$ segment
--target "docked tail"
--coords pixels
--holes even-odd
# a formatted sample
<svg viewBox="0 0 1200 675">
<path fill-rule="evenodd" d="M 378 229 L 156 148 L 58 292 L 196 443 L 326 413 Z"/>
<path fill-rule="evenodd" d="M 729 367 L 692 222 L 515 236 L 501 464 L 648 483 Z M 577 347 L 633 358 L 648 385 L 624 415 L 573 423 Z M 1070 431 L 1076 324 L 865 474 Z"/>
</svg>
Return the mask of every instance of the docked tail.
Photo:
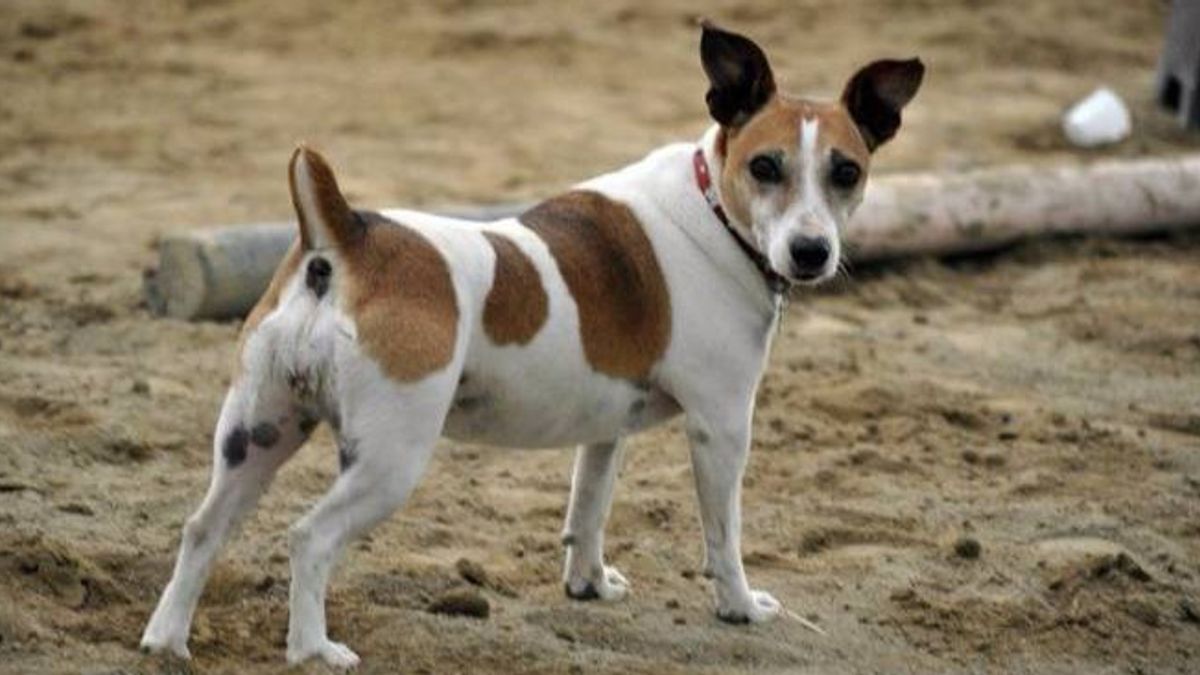
<svg viewBox="0 0 1200 675">
<path fill-rule="evenodd" d="M 289 182 L 292 199 L 298 217 L 302 247 L 306 250 L 318 250 L 330 248 L 343 249 L 354 244 L 362 237 L 365 226 L 362 220 L 353 213 L 339 189 L 332 170 L 320 154 L 302 144 L 295 150 L 289 165 Z"/>
</svg>

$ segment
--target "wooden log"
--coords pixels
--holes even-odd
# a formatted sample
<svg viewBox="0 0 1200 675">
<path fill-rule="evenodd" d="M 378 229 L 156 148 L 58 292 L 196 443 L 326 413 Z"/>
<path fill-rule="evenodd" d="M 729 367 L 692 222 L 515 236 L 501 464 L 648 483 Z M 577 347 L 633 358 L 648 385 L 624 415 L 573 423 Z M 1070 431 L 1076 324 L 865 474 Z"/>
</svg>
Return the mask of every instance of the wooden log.
<svg viewBox="0 0 1200 675">
<path fill-rule="evenodd" d="M 144 278 L 144 290 L 148 306 L 157 315 L 186 319 L 227 319 L 246 315 L 267 287 L 275 269 L 298 232 L 295 223 L 268 223 L 205 229 L 164 238 L 159 244 L 159 260 L 157 269 L 148 271 Z"/>
<path fill-rule="evenodd" d="M 872 179 L 863 204 L 843 233 L 849 256 L 856 261 L 869 261 L 908 255 L 932 255 L 992 249 L 1030 236 L 1052 233 L 1122 234 L 1200 225 L 1200 154 L 1174 157 L 1103 161 L 1085 165 L 1000 167 L 952 174 L 889 174 Z M 200 230 L 163 239 L 158 269 L 147 273 L 145 288 L 149 306 L 157 314 L 186 319 L 227 319 L 245 315 L 264 290 L 274 269 L 297 232 L 294 223 L 274 223 Z M 441 212 L 469 219 L 488 220 L 517 215 L 528 205 L 510 204 L 473 209 L 450 209 Z"/>
<path fill-rule="evenodd" d="M 868 186 L 868 195 L 844 233 L 853 260 L 876 260 L 908 255 L 958 253 L 994 248 L 1031 236 L 1058 233 L 1126 234 L 1200 225 L 1200 154 L 1174 157 L 1106 161 L 1083 165 L 1055 166 L 1017 166 L 977 170 L 954 174 L 901 174 L 885 176 Z"/>
</svg>

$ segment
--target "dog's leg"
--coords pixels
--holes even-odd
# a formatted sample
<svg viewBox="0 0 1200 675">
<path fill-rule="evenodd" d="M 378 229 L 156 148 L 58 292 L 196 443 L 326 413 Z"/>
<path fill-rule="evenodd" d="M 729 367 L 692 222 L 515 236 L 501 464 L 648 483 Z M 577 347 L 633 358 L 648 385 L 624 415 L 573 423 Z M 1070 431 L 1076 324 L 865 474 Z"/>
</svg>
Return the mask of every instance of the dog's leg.
<svg viewBox="0 0 1200 675">
<path fill-rule="evenodd" d="M 575 460 L 569 506 L 564 527 L 563 540 L 566 550 L 564 577 L 565 592 L 569 597 L 579 600 L 615 600 L 624 596 L 628 589 L 628 581 L 614 568 L 603 565 L 604 528 L 611 508 L 613 491 L 622 453 L 620 442 L 606 442 L 582 446 L 578 449 Z"/>
<path fill-rule="evenodd" d="M 252 509 L 278 469 L 308 437 L 314 423 L 292 406 L 283 392 L 259 390 L 244 385 L 232 387 L 226 398 L 214 437 L 214 466 L 209 490 L 200 507 L 186 522 L 173 574 L 143 634 L 140 646 L 150 652 L 169 651 L 188 659 L 187 641 L 192 617 L 212 563 L 223 544 L 244 515 Z"/>
<path fill-rule="evenodd" d="M 408 388 L 399 397 L 385 383 L 367 387 L 343 400 L 343 424 L 339 446 L 342 473 L 322 500 L 290 529 L 291 564 L 290 611 L 286 658 L 293 665 L 318 655 L 333 668 L 355 667 L 360 658 L 345 645 L 328 639 L 324 604 L 329 573 L 347 544 L 389 516 L 407 499 L 426 467 L 442 425 L 456 378 L 440 378 L 435 382 Z"/>
<path fill-rule="evenodd" d="M 688 426 L 692 463 L 705 539 L 705 574 L 714 581 L 718 618 L 731 623 L 761 622 L 774 618 L 781 610 L 780 603 L 767 593 L 750 589 L 745 575 L 740 549 L 741 527 L 740 499 L 742 479 L 750 445 L 750 419 L 730 420 L 715 425 L 689 415 Z"/>
</svg>

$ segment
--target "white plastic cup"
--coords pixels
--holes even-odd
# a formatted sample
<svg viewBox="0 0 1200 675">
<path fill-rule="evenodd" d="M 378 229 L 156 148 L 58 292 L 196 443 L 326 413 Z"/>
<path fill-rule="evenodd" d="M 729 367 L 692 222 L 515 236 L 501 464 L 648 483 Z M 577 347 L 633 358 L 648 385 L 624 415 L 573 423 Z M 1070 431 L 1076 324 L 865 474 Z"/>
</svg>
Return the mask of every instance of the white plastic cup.
<svg viewBox="0 0 1200 675">
<path fill-rule="evenodd" d="M 1070 108 L 1063 117 L 1063 130 L 1070 142 L 1076 146 L 1088 148 L 1119 142 L 1127 137 L 1131 131 L 1131 117 L 1127 106 L 1117 94 L 1107 87 L 1102 87 Z"/>
</svg>

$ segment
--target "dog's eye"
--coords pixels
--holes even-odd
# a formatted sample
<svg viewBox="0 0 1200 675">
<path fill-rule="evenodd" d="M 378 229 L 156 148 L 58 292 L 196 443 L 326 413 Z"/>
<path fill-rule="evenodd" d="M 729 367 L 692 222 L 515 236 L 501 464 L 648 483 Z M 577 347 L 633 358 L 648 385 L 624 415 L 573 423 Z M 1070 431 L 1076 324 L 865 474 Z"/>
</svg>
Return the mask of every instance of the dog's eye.
<svg viewBox="0 0 1200 675">
<path fill-rule="evenodd" d="M 749 170 L 752 176 L 760 183 L 775 184 L 782 182 L 783 178 L 783 171 L 778 158 L 770 155 L 760 155 L 753 158 L 749 164 Z"/>
<path fill-rule="evenodd" d="M 831 172 L 831 181 L 835 187 L 844 190 L 849 190 L 855 187 L 858 183 L 861 177 L 861 170 L 859 166 L 852 161 L 846 160 L 835 163 Z"/>
</svg>

